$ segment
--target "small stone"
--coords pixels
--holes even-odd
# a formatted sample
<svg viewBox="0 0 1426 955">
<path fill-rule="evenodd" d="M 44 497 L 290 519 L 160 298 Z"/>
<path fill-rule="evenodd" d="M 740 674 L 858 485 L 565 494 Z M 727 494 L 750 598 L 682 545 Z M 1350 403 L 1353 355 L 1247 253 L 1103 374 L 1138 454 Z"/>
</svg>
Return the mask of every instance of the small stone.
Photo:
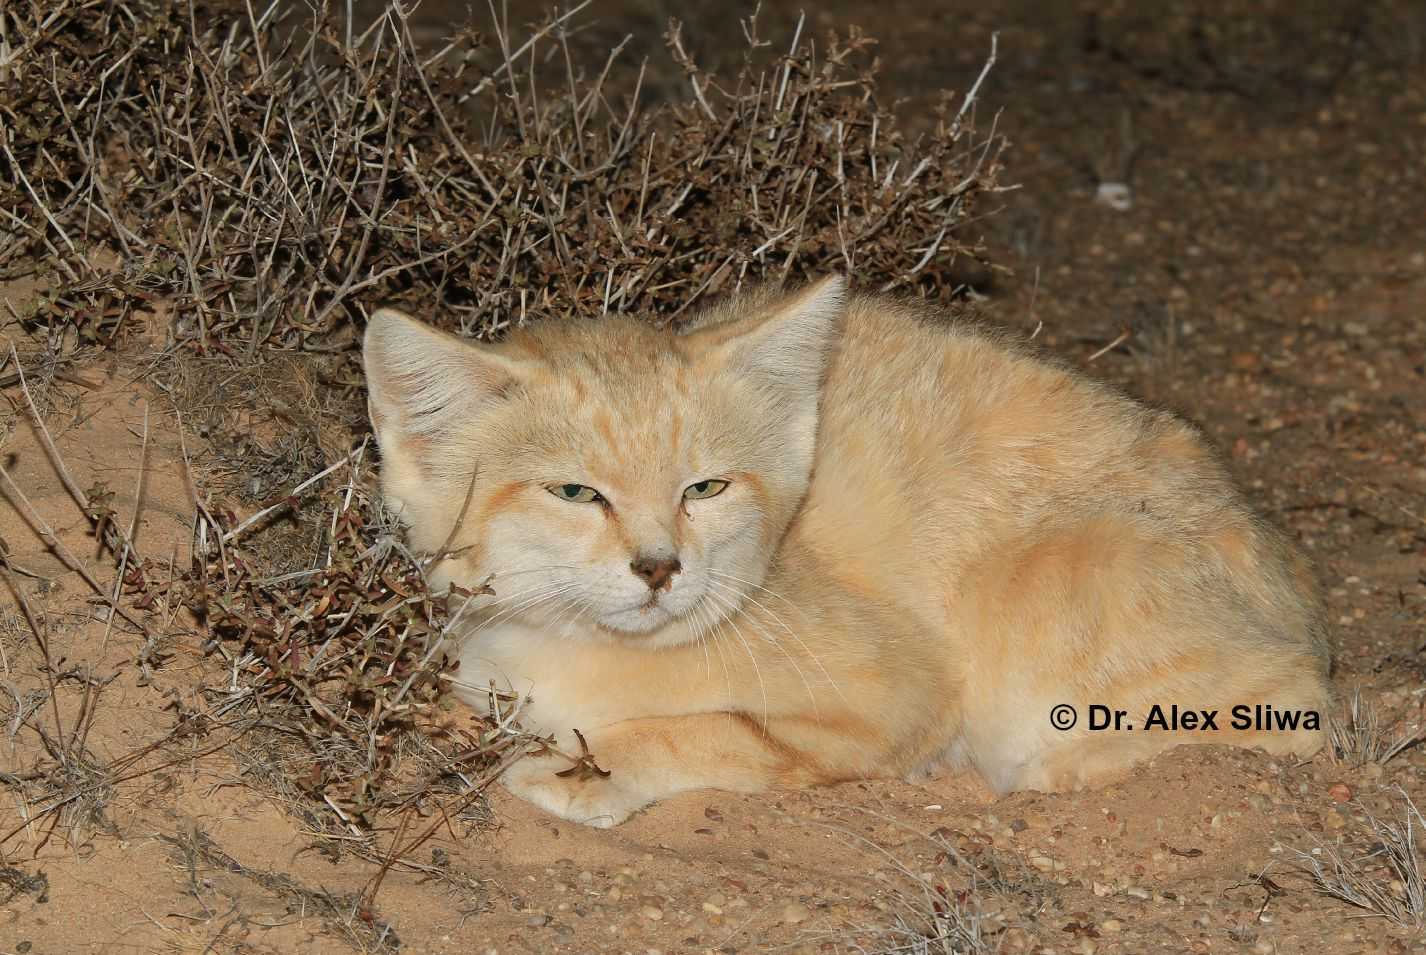
<svg viewBox="0 0 1426 955">
<path fill-rule="evenodd" d="M 1131 885 L 1125 889 L 1125 894 L 1133 898 L 1148 901 L 1152 896 L 1151 892 L 1144 888 Z"/>
<path fill-rule="evenodd" d="M 1030 938 L 1024 930 L 1017 927 L 1013 927 L 1006 930 L 1001 937 L 1003 950 L 1012 953 L 1024 952 L 1029 948 Z"/>
<path fill-rule="evenodd" d="M 534 928 L 538 928 L 543 927 L 551 921 L 551 917 L 547 914 L 538 914 L 527 919 L 527 926 Z"/>
<path fill-rule="evenodd" d="M 1050 871 L 1054 868 L 1054 864 L 1053 860 L 1046 856 L 1041 854 L 1035 854 L 1030 856 L 1030 864 L 1035 868 L 1041 871 Z"/>
<path fill-rule="evenodd" d="M 652 921 L 658 921 L 664 919 L 664 913 L 660 907 L 646 904 L 639 909 L 641 916 Z"/>
<path fill-rule="evenodd" d="M 579 873 L 577 877 L 578 881 L 583 884 L 590 884 L 593 880 L 593 873 L 587 870 L 584 870 Z"/>
<path fill-rule="evenodd" d="M 805 905 L 796 901 L 786 903 L 781 912 L 781 921 L 786 924 L 799 924 L 808 920 L 812 917 L 812 911 Z"/>
<path fill-rule="evenodd" d="M 1350 801 L 1353 797 L 1353 792 L 1350 786 L 1344 783 L 1338 782 L 1329 787 L 1327 791 L 1328 795 L 1335 801 L 1341 803 Z"/>
<path fill-rule="evenodd" d="M 705 901 L 702 905 L 703 911 L 715 915 L 723 915 L 723 909 L 719 906 L 711 902 Z"/>
<path fill-rule="evenodd" d="M 1123 923 L 1119 920 L 1114 918 L 1109 918 L 1100 923 L 1100 928 L 1103 932 L 1112 933 L 1117 933 L 1121 931 L 1123 927 Z"/>
<path fill-rule="evenodd" d="M 1113 893 L 1113 886 L 1096 881 L 1092 881 L 1092 890 L 1094 895 L 1101 898 L 1109 896 Z"/>
</svg>

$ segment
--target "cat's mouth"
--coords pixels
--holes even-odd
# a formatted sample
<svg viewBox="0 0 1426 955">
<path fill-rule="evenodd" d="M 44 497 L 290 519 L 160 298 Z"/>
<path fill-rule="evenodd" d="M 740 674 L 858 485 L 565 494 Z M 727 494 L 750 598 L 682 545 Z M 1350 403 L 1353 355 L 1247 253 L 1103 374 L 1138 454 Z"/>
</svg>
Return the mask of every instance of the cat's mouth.
<svg viewBox="0 0 1426 955">
<path fill-rule="evenodd" d="M 677 616 L 662 593 L 651 593 L 643 602 L 623 610 L 604 614 L 595 621 L 600 628 L 613 634 L 624 635 L 646 634 L 658 630 Z"/>
</svg>

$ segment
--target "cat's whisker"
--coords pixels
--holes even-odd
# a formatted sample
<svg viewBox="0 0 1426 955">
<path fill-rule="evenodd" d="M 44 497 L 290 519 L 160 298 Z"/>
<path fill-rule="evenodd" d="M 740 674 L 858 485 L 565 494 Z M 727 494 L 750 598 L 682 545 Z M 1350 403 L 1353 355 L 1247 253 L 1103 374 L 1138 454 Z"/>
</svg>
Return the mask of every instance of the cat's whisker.
<svg viewBox="0 0 1426 955">
<path fill-rule="evenodd" d="M 546 626 L 549 632 L 559 633 L 567 639 L 569 635 L 568 626 L 561 633 L 561 628 L 564 624 L 566 615 L 570 614 L 573 620 L 572 613 L 579 604 L 579 598 L 566 596 L 559 600 L 555 615 Z"/>
<path fill-rule="evenodd" d="M 564 581 L 552 587 L 534 588 L 521 592 L 522 594 L 535 593 L 519 603 L 509 606 L 482 622 L 464 638 L 469 639 L 498 622 L 516 613 L 524 612 L 563 595 L 576 588 L 576 584 L 571 581 Z M 513 601 L 519 597 L 506 598 Z"/>
<path fill-rule="evenodd" d="M 723 702 L 725 707 L 730 709 L 728 722 L 732 722 L 731 707 L 734 696 L 731 681 L 731 674 L 718 629 L 718 617 L 714 610 L 706 605 L 700 604 L 701 610 L 706 617 L 705 638 L 706 642 L 711 645 L 718 655 L 720 660 L 720 666 L 723 672 L 725 685 Z"/>
<path fill-rule="evenodd" d="M 694 606 L 707 616 L 707 624 L 705 632 L 705 639 L 712 643 L 720 658 L 720 662 L 725 676 L 725 701 L 730 705 L 734 696 L 731 685 L 731 676 L 726 657 L 719 639 L 718 626 L 718 619 L 714 612 L 703 600 Z M 732 718 L 730 711 L 729 718 L 730 723 Z"/>
<path fill-rule="evenodd" d="M 739 591 L 740 595 L 768 614 L 799 646 L 818 668 L 826 681 L 847 705 L 852 705 L 820 658 L 806 643 L 777 613 L 750 594 Z M 726 589 L 729 585 L 716 582 L 715 578 L 722 577 L 752 586 L 764 591 L 771 596 L 782 600 L 799 613 L 803 613 L 793 602 L 769 589 L 724 572 L 710 570 L 709 584 L 719 583 Z"/>
<path fill-rule="evenodd" d="M 575 571 L 580 569 L 574 565 L 556 564 L 549 564 L 540 566 L 529 567 L 516 570 L 502 570 L 494 572 L 490 576 L 492 586 L 503 579 L 533 573 L 540 573 L 554 570 Z"/>
<path fill-rule="evenodd" d="M 709 656 L 706 638 L 707 627 L 697 612 L 702 609 L 701 601 L 693 604 L 689 611 L 692 618 L 692 631 L 694 640 L 702 650 L 705 663 L 705 678 L 711 676 L 711 661 Z"/>
<path fill-rule="evenodd" d="M 794 611 L 805 617 L 805 612 L 794 602 L 785 596 L 757 582 L 726 571 L 710 568 L 706 572 L 713 576 L 730 580 L 736 583 L 762 592 L 770 597 L 781 601 Z"/>
<path fill-rule="evenodd" d="M 587 596 L 575 596 L 564 601 L 564 605 L 550 625 L 550 630 L 558 630 L 562 624 L 564 629 L 562 635 L 566 639 L 574 638 L 573 629 L 578 617 L 589 609 L 591 602 Z M 568 621 L 564 620 L 566 612 L 570 615 Z"/>
<path fill-rule="evenodd" d="M 464 600 L 451 618 L 446 628 L 448 632 L 453 632 L 458 630 L 462 619 L 476 601 L 487 594 L 475 593 Z M 542 589 L 540 584 L 502 597 L 498 596 L 479 609 L 489 611 Z M 471 633 L 477 632 L 488 625 L 488 621 L 477 626 Z"/>
<path fill-rule="evenodd" d="M 810 681 L 792 653 L 769 631 L 765 625 L 750 614 L 742 612 L 743 618 L 757 628 L 758 634 L 767 643 L 775 647 L 788 661 L 796 672 L 815 710 L 820 714 L 820 706 Z M 836 689 L 836 684 L 827 673 L 826 669 L 805 644 L 772 611 L 755 601 L 753 602 L 767 613 L 801 644 L 803 649 L 822 671 L 830 684 Z M 710 579 L 708 584 L 721 590 L 738 592 L 726 584 Z"/>
<path fill-rule="evenodd" d="M 493 594 L 480 591 L 476 591 L 465 599 L 452 617 L 450 624 L 452 629 L 475 601 L 487 596 L 495 597 L 479 609 L 488 610 L 516 598 L 521 594 L 533 592 L 534 588 L 527 588 L 514 594 L 502 594 L 493 586 L 504 578 L 539 573 L 545 573 L 556 570 L 573 571 L 579 570 L 573 565 L 550 564 L 509 571 L 502 571 L 491 574 L 486 582 Z M 572 579 L 572 574 L 565 578 Z"/>
<path fill-rule="evenodd" d="M 730 625 L 745 651 L 753 667 L 758 681 L 763 703 L 763 727 L 766 732 L 770 718 L 770 707 L 767 689 L 756 655 L 747 639 L 738 625 L 732 614 L 736 614 L 736 606 L 713 590 L 708 590 L 707 595 L 711 600 L 727 606 L 731 613 L 724 617 L 724 622 Z"/>
<path fill-rule="evenodd" d="M 498 617 L 517 602 L 533 595 L 549 591 L 554 588 L 548 583 L 541 583 L 502 597 L 497 597 L 480 609 L 487 612 L 499 609 Z M 492 618 L 488 618 L 480 627 L 487 626 Z M 464 606 L 469 605 L 469 601 Z"/>
</svg>

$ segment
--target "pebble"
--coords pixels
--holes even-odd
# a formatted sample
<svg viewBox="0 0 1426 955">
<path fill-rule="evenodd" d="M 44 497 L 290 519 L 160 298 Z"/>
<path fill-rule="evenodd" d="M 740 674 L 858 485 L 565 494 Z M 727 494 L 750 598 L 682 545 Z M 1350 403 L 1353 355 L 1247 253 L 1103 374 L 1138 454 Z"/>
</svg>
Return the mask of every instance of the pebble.
<svg viewBox="0 0 1426 955">
<path fill-rule="evenodd" d="M 1121 931 L 1123 927 L 1123 923 L 1119 920 L 1114 918 L 1109 918 L 1100 923 L 1100 929 L 1105 932 L 1110 933 L 1117 933 Z"/>
<path fill-rule="evenodd" d="M 662 920 L 664 916 L 662 909 L 653 905 L 644 905 L 639 910 L 640 914 L 645 918 L 654 921 Z"/>
<path fill-rule="evenodd" d="M 1344 783 L 1339 782 L 1329 787 L 1327 791 L 1329 796 L 1335 801 L 1340 803 L 1350 801 L 1353 797 L 1353 792 L 1350 786 Z"/>
<path fill-rule="evenodd" d="M 1150 899 L 1152 895 L 1148 890 L 1138 886 L 1130 886 L 1125 889 L 1125 893 L 1131 897 L 1146 901 Z"/>
<path fill-rule="evenodd" d="M 782 908 L 781 921 L 786 924 L 798 924 L 808 920 L 812 917 L 812 913 L 808 907 L 800 902 L 793 901 L 788 903 Z"/>
<path fill-rule="evenodd" d="M 1113 886 L 1096 881 L 1092 881 L 1092 890 L 1094 895 L 1101 898 L 1109 896 L 1113 893 Z"/>
<path fill-rule="evenodd" d="M 551 917 L 547 914 L 540 914 L 530 917 L 527 921 L 527 926 L 534 928 L 538 928 L 543 927 L 551 921 Z"/>
</svg>

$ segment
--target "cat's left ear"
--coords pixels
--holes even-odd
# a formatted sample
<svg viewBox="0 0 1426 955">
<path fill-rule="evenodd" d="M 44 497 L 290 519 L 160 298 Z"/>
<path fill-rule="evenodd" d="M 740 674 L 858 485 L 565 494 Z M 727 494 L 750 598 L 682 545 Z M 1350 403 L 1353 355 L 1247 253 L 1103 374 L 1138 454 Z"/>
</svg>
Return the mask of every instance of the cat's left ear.
<svg viewBox="0 0 1426 955">
<path fill-rule="evenodd" d="M 842 275 L 833 275 L 811 284 L 777 302 L 768 310 L 692 333 L 689 337 L 703 340 L 708 354 L 723 367 L 778 393 L 778 397 L 802 406 L 811 401 L 813 412 L 829 354 L 847 305 L 847 281 Z"/>
</svg>

